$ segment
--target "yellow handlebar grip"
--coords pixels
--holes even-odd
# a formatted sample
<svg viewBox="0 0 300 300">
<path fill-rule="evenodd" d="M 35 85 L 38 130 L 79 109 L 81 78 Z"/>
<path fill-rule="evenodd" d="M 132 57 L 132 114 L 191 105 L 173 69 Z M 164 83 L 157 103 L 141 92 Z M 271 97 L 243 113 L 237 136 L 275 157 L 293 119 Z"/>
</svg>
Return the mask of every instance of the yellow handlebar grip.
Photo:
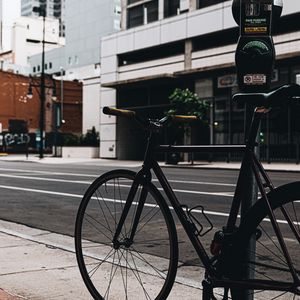
<svg viewBox="0 0 300 300">
<path fill-rule="evenodd" d="M 118 116 L 122 117 L 131 118 L 135 117 L 135 112 L 130 110 L 120 109 L 108 107 L 104 107 L 103 109 L 103 113 L 107 115 L 111 115 Z"/>
<path fill-rule="evenodd" d="M 174 122 L 191 122 L 199 120 L 200 119 L 196 116 L 180 115 L 175 115 L 171 117 Z"/>
</svg>

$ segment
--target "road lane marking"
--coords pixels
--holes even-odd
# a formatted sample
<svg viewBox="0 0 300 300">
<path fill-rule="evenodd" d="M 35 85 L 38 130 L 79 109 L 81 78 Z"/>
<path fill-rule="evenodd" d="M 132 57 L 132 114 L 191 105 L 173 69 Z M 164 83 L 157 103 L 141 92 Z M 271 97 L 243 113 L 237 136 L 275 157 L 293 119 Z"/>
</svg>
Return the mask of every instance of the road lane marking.
<svg viewBox="0 0 300 300">
<path fill-rule="evenodd" d="M 0 177 L 13 178 L 21 179 L 25 179 L 39 181 L 50 181 L 54 182 L 71 183 L 87 184 L 91 184 L 93 182 L 91 181 L 83 181 L 60 179 L 50 178 L 32 177 L 24 175 L 16 175 L 0 174 Z"/>
<path fill-rule="evenodd" d="M 96 178 L 101 175 L 93 174 L 75 173 L 56 172 L 46 171 L 31 170 L 21 169 L 3 168 L 2 168 L 0 168 L 0 171 L 4 171 L 19 172 L 32 173 L 50 175 L 65 175 L 69 176 L 86 177 L 92 177 Z"/>
<path fill-rule="evenodd" d="M 98 178 L 100 175 L 93 174 L 73 173 L 56 172 L 44 171 L 31 170 L 19 169 L 4 168 L 0 168 L 0 170 L 4 171 L 21 172 L 38 174 L 49 175 L 60 175 L 65 176 L 84 177 Z M 236 185 L 237 184 L 233 184 L 214 182 L 194 181 L 190 181 L 178 180 L 169 179 L 167 180 L 171 183 L 194 184 L 199 185 L 207 185 L 222 186 L 235 187 Z M 0 176 L 4 177 L 8 174 L 0 174 Z M 156 178 L 151 181 L 158 182 Z M 19 176 L 17 175 L 9 175 L 10 176 Z M 38 179 L 36 178 L 34 177 L 34 179 Z M 24 178 L 25 180 L 25 177 L 21 177 Z"/>
<path fill-rule="evenodd" d="M 0 188 L 6 189 L 23 191 L 36 193 L 40 193 L 52 195 L 56 195 L 69 197 L 78 198 L 83 198 L 83 196 L 78 194 L 74 194 L 68 193 L 59 192 L 43 190 L 26 188 L 11 186 L 0 185 Z M 92 197 L 94 200 L 110 202 L 124 204 L 127 202 L 123 200 L 104 198 L 99 199 L 98 197 Z M 220 212 L 212 211 L 205 210 L 205 214 L 209 215 L 225 217 L 228 217 L 229 215 L 228 213 L 224 213 Z M 157 204 L 152 204 L 146 203 L 144 206 L 154 208 L 152 207 L 157 207 Z M 278 219 L 277 222 L 281 224 L 288 224 L 288 222 L 287 221 Z M 193 209 L 193 213 L 201 213 L 202 215 L 202 210 Z M 271 223 L 270 219 L 266 218 L 262 221 Z M 300 225 L 300 222 L 294 222 L 295 225 Z M 170 210 L 174 210 L 174 208 L 170 206 L 169 207 Z M 133 202 L 134 205 L 137 205 L 137 202 Z M 238 215 L 238 218 L 240 218 L 240 215 Z"/>
<path fill-rule="evenodd" d="M 25 179 L 39 181 L 45 181 L 56 182 L 67 183 L 86 184 L 86 185 L 91 184 L 91 182 L 85 181 L 78 181 L 61 179 L 47 178 L 39 178 L 27 176 L 12 175 L 4 174 L 0 174 L 0 177 L 12 178 Z M 174 192 L 181 193 L 193 194 L 204 195 L 219 196 L 230 197 L 234 196 L 232 192 L 211 192 L 197 191 L 185 190 L 177 189 L 173 189 Z M 125 187 L 130 188 L 130 185 L 121 184 L 120 187 Z M 161 188 L 157 188 L 161 191 L 163 191 L 163 189 Z"/>
</svg>

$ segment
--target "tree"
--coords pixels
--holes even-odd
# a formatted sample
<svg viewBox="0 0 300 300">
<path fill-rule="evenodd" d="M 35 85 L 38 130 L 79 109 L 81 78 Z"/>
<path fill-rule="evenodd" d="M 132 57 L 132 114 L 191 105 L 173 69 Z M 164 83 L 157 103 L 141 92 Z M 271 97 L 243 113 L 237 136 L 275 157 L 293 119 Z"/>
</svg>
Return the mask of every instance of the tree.
<svg viewBox="0 0 300 300">
<path fill-rule="evenodd" d="M 206 137 L 208 136 L 208 124 L 206 120 L 206 115 L 209 108 L 209 104 L 205 100 L 201 100 L 197 94 L 192 92 L 188 89 L 184 89 L 176 88 L 170 96 L 169 96 L 171 107 L 166 113 L 168 115 L 182 115 L 197 116 L 199 119 L 199 121 L 191 124 L 172 124 L 172 125 L 168 133 L 168 142 L 171 144 L 186 144 L 197 143 L 204 144 L 208 142 Z"/>
<path fill-rule="evenodd" d="M 207 111 L 209 107 L 209 104 L 205 101 L 201 100 L 197 94 L 192 92 L 188 89 L 184 89 L 176 88 L 169 98 L 170 99 L 171 109 L 166 113 L 169 115 L 193 115 L 197 116 L 202 119 L 206 114 Z"/>
</svg>

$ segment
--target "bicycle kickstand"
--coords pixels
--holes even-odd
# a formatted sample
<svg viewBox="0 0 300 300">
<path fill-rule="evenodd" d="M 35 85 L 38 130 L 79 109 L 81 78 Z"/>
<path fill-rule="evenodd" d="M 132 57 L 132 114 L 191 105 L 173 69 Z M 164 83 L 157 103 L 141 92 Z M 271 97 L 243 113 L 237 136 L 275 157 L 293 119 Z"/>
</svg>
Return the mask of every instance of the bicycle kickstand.
<svg viewBox="0 0 300 300">
<path fill-rule="evenodd" d="M 205 300 L 217 300 L 217 299 L 214 295 L 213 290 L 213 286 L 206 280 L 205 279 L 202 283 L 203 287 L 203 292 L 202 299 Z M 222 300 L 228 300 L 229 288 L 224 288 L 224 294 Z"/>
<path fill-rule="evenodd" d="M 203 300 L 217 300 L 214 296 L 213 292 L 213 288 L 210 282 L 206 280 L 203 280 L 202 284 L 203 288 L 203 292 L 202 297 Z"/>
</svg>

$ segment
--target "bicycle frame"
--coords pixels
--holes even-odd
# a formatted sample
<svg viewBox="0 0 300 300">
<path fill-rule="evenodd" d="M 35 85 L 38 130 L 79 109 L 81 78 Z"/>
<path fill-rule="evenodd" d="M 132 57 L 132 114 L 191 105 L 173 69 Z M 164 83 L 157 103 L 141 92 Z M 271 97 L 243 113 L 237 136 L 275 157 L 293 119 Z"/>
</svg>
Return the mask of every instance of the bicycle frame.
<svg viewBox="0 0 300 300">
<path fill-rule="evenodd" d="M 147 147 L 142 168 L 137 174 L 131 188 L 113 240 L 114 245 L 119 246 L 118 238 L 130 207 L 132 203 L 139 184 L 142 182 L 151 182 L 151 169 L 154 172 L 176 214 L 206 270 L 208 275 L 213 281 L 213 287 L 233 287 L 233 283 L 236 288 L 247 289 L 274 290 L 290 291 L 292 289 L 291 285 L 284 282 L 272 282 L 264 280 L 239 280 L 219 279 L 206 251 L 199 238 L 195 235 L 187 216 L 171 187 L 161 168 L 155 158 L 155 153 L 160 152 L 206 152 L 210 151 L 219 152 L 231 152 L 244 151 L 244 155 L 228 219 L 226 228 L 233 231 L 235 229 L 241 204 L 244 198 L 243 187 L 247 182 L 245 178 L 245 171 L 251 169 L 254 175 L 260 193 L 267 203 L 269 211 L 269 217 L 294 280 L 294 283 L 299 286 L 299 280 L 295 269 L 273 212 L 266 193 L 266 188 L 273 190 L 274 186 L 255 154 L 256 140 L 262 115 L 267 110 L 261 109 L 257 109 L 254 113 L 247 140 L 245 145 L 211 146 L 182 146 L 158 145 L 155 132 L 149 135 Z M 136 216 L 133 225 L 130 239 L 124 242 L 125 245 L 131 245 L 137 227 L 147 191 L 143 188 L 137 210 Z M 294 224 L 282 207 L 283 213 L 292 229 Z"/>
</svg>

